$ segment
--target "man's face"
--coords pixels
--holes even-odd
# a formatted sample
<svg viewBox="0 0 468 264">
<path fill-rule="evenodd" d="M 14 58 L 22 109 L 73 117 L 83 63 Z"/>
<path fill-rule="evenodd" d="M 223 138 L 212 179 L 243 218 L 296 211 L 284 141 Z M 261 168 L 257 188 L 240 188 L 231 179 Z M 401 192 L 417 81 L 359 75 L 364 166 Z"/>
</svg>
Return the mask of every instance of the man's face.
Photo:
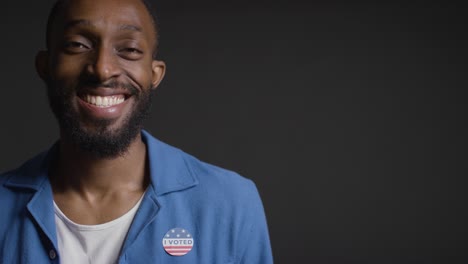
<svg viewBox="0 0 468 264">
<path fill-rule="evenodd" d="M 156 40 L 155 31 L 152 19 L 143 3 L 139 0 L 75 0 L 65 4 L 65 6 L 55 19 L 49 39 L 50 44 L 47 61 L 39 72 L 47 83 L 50 104 L 60 124 L 62 137 L 66 137 L 80 148 L 101 157 L 114 157 L 123 153 L 140 131 L 142 122 L 149 109 L 151 98 L 151 89 L 156 87 L 164 74 L 164 63 L 152 59 Z"/>
</svg>

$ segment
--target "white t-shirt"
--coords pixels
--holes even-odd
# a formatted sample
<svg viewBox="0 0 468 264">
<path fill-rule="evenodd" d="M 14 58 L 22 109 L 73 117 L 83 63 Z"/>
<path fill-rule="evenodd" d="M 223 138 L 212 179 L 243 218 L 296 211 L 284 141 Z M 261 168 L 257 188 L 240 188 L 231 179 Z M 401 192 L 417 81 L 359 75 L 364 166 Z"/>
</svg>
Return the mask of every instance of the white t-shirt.
<svg viewBox="0 0 468 264">
<path fill-rule="evenodd" d="M 130 226 L 142 200 L 143 196 L 132 209 L 122 216 L 116 219 L 106 223 L 97 225 L 83 225 L 77 224 L 67 218 L 54 201 L 55 215 L 55 220 L 57 229 L 58 249 L 61 263 L 70 264 L 107 264 L 116 263 L 118 257 L 125 238 Z"/>
</svg>

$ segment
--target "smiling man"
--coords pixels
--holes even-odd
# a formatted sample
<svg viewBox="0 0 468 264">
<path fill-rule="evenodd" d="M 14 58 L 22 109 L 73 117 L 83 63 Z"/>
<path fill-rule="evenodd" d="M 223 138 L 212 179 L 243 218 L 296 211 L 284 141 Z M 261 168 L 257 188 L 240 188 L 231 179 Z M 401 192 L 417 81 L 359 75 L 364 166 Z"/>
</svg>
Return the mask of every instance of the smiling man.
<svg viewBox="0 0 468 264">
<path fill-rule="evenodd" d="M 146 2 L 141 0 L 70 0 L 57 2 L 50 13 L 47 29 L 47 50 L 39 52 L 36 59 L 37 72 L 46 84 L 50 106 L 58 121 L 60 129 L 60 140 L 47 151 L 28 161 L 19 168 L 0 176 L 0 202 L 3 211 L 0 220 L 0 263 L 272 263 L 268 231 L 262 205 L 254 183 L 232 172 L 204 163 L 177 149 L 160 142 L 142 129 L 142 122 L 149 112 L 152 91 L 156 89 L 164 76 L 166 64 L 155 59 L 158 45 L 158 29 L 155 18 Z"/>
</svg>

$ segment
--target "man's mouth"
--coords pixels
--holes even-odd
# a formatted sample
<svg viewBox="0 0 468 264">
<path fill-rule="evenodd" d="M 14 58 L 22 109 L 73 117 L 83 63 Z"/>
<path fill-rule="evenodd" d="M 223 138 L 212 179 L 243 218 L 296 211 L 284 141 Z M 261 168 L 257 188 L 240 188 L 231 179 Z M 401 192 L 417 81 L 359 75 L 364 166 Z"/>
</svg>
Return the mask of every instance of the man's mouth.
<svg viewBox="0 0 468 264">
<path fill-rule="evenodd" d="M 122 94 L 107 96 L 101 96 L 86 94 L 88 95 L 84 95 L 80 96 L 80 98 L 89 104 L 102 108 L 111 107 L 117 105 L 118 105 L 124 102 L 126 98 L 126 96 Z"/>
<path fill-rule="evenodd" d="M 135 94 L 128 89 L 122 88 L 118 88 L 96 87 L 98 88 L 88 89 L 84 88 L 76 94 L 79 111 L 90 118 L 99 119 L 115 119 L 120 117 L 126 115 L 126 112 L 131 111 L 132 104 L 132 100 L 130 100 Z M 136 98 L 133 102 L 135 103 Z"/>
</svg>

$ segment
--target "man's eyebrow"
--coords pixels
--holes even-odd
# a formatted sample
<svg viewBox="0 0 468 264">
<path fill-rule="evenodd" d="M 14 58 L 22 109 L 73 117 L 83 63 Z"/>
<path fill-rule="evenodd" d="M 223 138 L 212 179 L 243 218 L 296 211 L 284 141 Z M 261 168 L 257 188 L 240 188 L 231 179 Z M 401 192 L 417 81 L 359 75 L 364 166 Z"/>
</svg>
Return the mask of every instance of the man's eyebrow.
<svg viewBox="0 0 468 264">
<path fill-rule="evenodd" d="M 78 19 L 76 20 L 72 20 L 66 23 L 65 26 L 65 30 L 76 26 L 80 26 L 95 27 L 95 26 L 91 21 L 84 19 Z M 126 31 L 127 30 L 131 31 L 142 32 L 143 31 L 141 27 L 139 26 L 128 24 L 121 24 L 123 25 L 119 25 L 118 28 L 120 30 Z"/>
<path fill-rule="evenodd" d="M 75 20 L 72 20 L 67 22 L 65 25 L 64 29 L 66 30 L 73 27 L 78 26 L 89 26 L 93 27 L 94 26 L 91 22 L 91 21 L 83 19 L 79 19 Z"/>
<path fill-rule="evenodd" d="M 142 32 L 142 28 L 138 26 L 134 25 L 126 24 L 119 26 L 119 30 L 128 30 L 133 31 Z"/>
</svg>

